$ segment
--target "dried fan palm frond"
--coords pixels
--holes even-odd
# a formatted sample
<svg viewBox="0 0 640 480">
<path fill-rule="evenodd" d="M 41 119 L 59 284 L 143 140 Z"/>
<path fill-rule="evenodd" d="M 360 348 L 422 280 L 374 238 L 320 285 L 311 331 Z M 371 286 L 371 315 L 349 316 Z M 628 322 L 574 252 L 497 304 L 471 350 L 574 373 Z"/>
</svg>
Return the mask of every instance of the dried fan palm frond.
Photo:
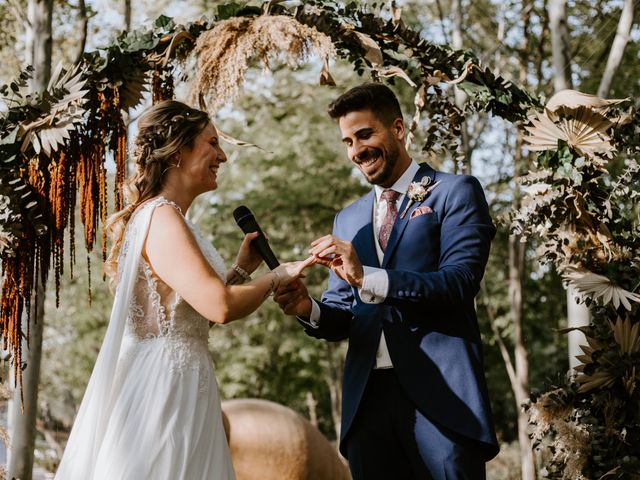
<svg viewBox="0 0 640 480">
<path fill-rule="evenodd" d="M 631 310 L 631 301 L 640 303 L 640 295 L 636 293 L 630 292 L 615 284 L 607 277 L 583 269 L 573 268 L 568 268 L 562 275 L 565 280 L 574 287 L 576 291 L 584 296 L 587 296 L 604 305 L 611 303 L 617 309 L 621 304 L 627 310 Z"/>
<path fill-rule="evenodd" d="M 606 388 L 612 386 L 615 382 L 616 378 L 613 373 L 606 369 L 604 370 L 599 370 L 592 374 L 591 375 L 581 374 L 576 377 L 576 381 L 582 384 L 577 391 L 580 393 L 584 393 L 597 388 Z"/>
<path fill-rule="evenodd" d="M 335 56 L 335 49 L 330 38 L 315 29 L 302 24 L 291 17 L 264 15 L 253 18 L 233 18 L 219 22 L 214 28 L 200 35 L 196 44 L 195 53 L 197 60 L 197 75 L 192 90 L 192 96 L 195 100 L 200 96 L 205 97 L 212 111 L 216 111 L 223 105 L 236 97 L 243 82 L 246 71 L 251 61 L 258 58 L 268 70 L 270 59 L 279 56 L 291 67 L 300 66 L 313 52 L 323 59 Z"/>
<path fill-rule="evenodd" d="M 76 129 L 76 125 L 82 122 L 85 111 L 82 107 L 86 100 L 85 96 L 90 90 L 83 90 L 86 80 L 82 80 L 82 73 L 79 66 L 64 73 L 60 63 L 54 70 L 41 106 L 44 111 L 44 116 L 35 121 L 21 125 L 19 135 L 25 135 L 22 147 L 23 152 L 31 143 L 36 154 L 43 152 L 49 157 L 61 145 L 70 138 L 70 133 Z"/>
<path fill-rule="evenodd" d="M 611 141 L 611 137 L 605 132 L 614 124 L 602 114 L 587 107 L 580 107 L 573 109 L 566 107 L 559 107 L 555 112 L 546 109 L 542 112 L 538 112 L 529 118 L 532 125 L 524 127 L 530 136 L 524 138 L 532 151 L 557 150 L 559 140 L 564 141 L 581 154 L 593 159 L 599 154 L 610 158 L 616 150 Z"/>
<path fill-rule="evenodd" d="M 148 92 L 148 81 L 149 73 L 143 66 L 139 66 L 129 69 L 122 73 L 123 81 L 119 89 L 121 104 L 121 108 L 126 111 L 135 107 L 140 104 L 144 97 L 144 93 Z"/>
<path fill-rule="evenodd" d="M 615 341 L 619 344 L 621 353 L 626 354 L 632 354 L 640 351 L 640 322 L 633 322 L 628 318 L 622 319 L 618 317 L 615 323 L 609 321 L 609 324 L 613 332 Z"/>
</svg>

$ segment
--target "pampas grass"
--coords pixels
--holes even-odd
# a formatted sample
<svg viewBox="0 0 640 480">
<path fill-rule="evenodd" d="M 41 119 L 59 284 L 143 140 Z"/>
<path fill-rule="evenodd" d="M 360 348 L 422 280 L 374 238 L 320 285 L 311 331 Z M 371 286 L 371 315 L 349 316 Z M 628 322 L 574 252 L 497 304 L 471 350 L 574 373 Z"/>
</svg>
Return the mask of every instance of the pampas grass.
<svg viewBox="0 0 640 480">
<path fill-rule="evenodd" d="M 213 29 L 202 34 L 198 39 L 195 49 L 197 60 L 197 72 L 191 95 L 194 100 L 205 99 L 210 112 L 214 112 L 237 96 L 245 77 L 246 72 L 252 60 L 258 59 L 268 71 L 270 59 L 279 58 L 292 68 L 296 68 L 304 62 L 314 53 L 321 58 L 326 59 L 335 55 L 335 49 L 329 37 L 313 28 L 302 24 L 289 16 L 263 16 L 252 18 L 233 18 L 219 22 Z"/>
<path fill-rule="evenodd" d="M 530 423 L 534 424 L 535 428 L 531 435 L 533 440 L 541 441 L 547 433 L 554 432 L 553 445 L 553 460 L 564 465 L 562 480 L 589 480 L 582 475 L 589 453 L 590 438 L 586 428 L 571 418 L 572 406 L 555 402 L 553 398 L 563 392 L 559 389 L 544 393 L 530 408 Z"/>
</svg>

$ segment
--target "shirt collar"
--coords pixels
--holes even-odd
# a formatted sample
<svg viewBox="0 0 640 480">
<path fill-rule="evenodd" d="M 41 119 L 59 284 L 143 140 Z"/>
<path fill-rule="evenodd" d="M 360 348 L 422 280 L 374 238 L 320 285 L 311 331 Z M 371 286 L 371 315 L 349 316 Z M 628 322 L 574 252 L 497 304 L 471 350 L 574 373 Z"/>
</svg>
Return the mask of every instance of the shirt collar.
<svg viewBox="0 0 640 480">
<path fill-rule="evenodd" d="M 419 165 L 412 159 L 410 164 L 401 176 L 390 188 L 391 189 L 398 192 L 402 195 L 405 195 L 407 191 L 410 184 L 419 170 Z M 377 201 L 380 201 L 381 195 L 386 188 L 378 185 L 374 185 L 374 188 Z"/>
</svg>

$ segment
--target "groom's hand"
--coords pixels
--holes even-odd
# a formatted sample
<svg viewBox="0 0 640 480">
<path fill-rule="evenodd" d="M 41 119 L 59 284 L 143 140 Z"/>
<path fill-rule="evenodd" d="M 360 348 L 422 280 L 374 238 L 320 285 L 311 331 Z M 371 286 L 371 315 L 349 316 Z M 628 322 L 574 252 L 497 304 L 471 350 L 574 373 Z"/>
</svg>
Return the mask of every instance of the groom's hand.
<svg viewBox="0 0 640 480">
<path fill-rule="evenodd" d="M 312 307 L 311 300 L 306 287 L 300 279 L 297 279 L 292 282 L 279 288 L 274 295 L 274 299 L 279 305 L 285 314 L 294 316 L 307 317 L 311 316 Z"/>
<path fill-rule="evenodd" d="M 336 274 L 350 285 L 361 289 L 364 275 L 364 269 L 354 248 L 351 242 L 342 240 L 332 235 L 327 235 L 312 242 L 309 253 L 316 258 L 316 263 L 323 265 L 329 268 Z"/>
</svg>

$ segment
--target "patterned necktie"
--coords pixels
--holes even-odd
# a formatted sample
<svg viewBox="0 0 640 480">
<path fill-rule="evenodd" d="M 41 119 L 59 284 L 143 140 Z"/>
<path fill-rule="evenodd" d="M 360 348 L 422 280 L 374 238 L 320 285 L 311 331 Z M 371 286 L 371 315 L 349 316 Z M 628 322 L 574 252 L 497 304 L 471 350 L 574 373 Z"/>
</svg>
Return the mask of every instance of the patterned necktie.
<svg viewBox="0 0 640 480">
<path fill-rule="evenodd" d="M 387 210 L 379 230 L 378 235 L 379 245 L 384 253 L 389 239 L 397 214 L 396 200 L 402 195 L 398 192 L 390 189 L 387 189 L 382 192 L 381 199 L 387 202 Z"/>
</svg>

